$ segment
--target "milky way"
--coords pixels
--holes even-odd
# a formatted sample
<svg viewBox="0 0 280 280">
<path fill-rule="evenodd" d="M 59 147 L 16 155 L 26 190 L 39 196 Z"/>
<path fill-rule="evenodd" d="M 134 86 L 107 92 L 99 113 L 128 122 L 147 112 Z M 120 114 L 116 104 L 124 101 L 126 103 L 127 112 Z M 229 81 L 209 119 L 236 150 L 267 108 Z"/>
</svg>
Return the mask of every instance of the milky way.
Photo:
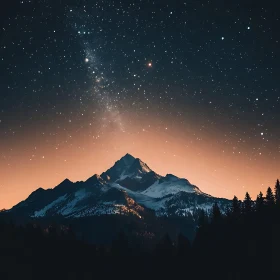
<svg viewBox="0 0 280 280">
<path fill-rule="evenodd" d="M 84 53 L 84 57 L 85 67 L 87 68 L 89 81 L 89 86 L 87 91 L 88 95 L 89 103 L 93 106 L 92 102 L 98 104 L 97 109 L 97 113 L 93 112 L 95 116 L 98 114 L 99 127 L 95 129 L 96 137 L 97 138 L 104 134 L 104 129 L 108 128 L 111 129 L 117 129 L 124 132 L 124 126 L 118 106 L 120 102 L 117 97 L 118 93 L 115 91 L 113 79 L 108 80 L 106 73 L 108 70 L 102 62 L 102 59 L 98 53 L 98 49 L 100 49 L 100 42 L 99 38 L 95 36 L 94 32 L 86 31 L 84 30 L 94 30 L 94 22 L 84 15 L 85 10 L 79 10 L 74 8 L 66 7 L 69 11 L 67 18 L 70 25 L 79 36 L 74 36 L 78 42 L 79 42 Z M 92 121 L 97 122 L 94 118 Z M 110 71 L 114 73 L 114 70 Z"/>
</svg>

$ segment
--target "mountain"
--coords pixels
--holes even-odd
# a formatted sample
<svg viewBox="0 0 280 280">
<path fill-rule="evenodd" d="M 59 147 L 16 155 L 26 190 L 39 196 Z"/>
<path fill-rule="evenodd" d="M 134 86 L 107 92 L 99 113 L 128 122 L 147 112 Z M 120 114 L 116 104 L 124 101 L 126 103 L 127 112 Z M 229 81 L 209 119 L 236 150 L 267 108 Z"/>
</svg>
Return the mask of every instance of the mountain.
<svg viewBox="0 0 280 280">
<path fill-rule="evenodd" d="M 171 174 L 163 176 L 156 173 L 145 163 L 138 158 L 134 158 L 131 154 L 126 154 L 110 168 L 99 176 L 96 174 L 85 181 L 71 182 L 68 178 L 52 189 L 44 189 L 40 188 L 35 191 L 25 200 L 16 205 L 11 209 L 6 212 L 22 215 L 34 218 L 60 216 L 67 218 L 73 218 L 105 215 L 110 214 L 131 214 L 141 218 L 146 211 L 153 210 L 157 216 L 172 215 L 186 215 L 191 214 L 200 209 L 209 210 L 216 201 L 223 212 L 228 205 L 229 201 L 221 198 L 216 198 L 202 192 L 197 186 L 193 185 L 186 179 L 177 177 Z"/>
<path fill-rule="evenodd" d="M 151 170 L 148 165 L 143 162 L 139 159 L 134 157 L 129 154 L 127 154 L 114 164 L 114 166 L 109 169 L 105 172 L 101 174 L 102 178 L 110 183 L 117 183 L 122 186 L 130 190 L 136 191 L 145 190 L 159 179 L 160 179 L 160 176 Z"/>
</svg>

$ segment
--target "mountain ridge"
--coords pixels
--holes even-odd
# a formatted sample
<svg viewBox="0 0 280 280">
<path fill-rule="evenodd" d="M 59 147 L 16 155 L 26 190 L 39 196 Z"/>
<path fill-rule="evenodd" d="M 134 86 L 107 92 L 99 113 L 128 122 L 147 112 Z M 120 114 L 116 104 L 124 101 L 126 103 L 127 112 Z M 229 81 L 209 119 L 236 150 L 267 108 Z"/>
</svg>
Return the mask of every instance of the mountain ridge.
<svg viewBox="0 0 280 280">
<path fill-rule="evenodd" d="M 24 214 L 31 217 L 46 217 L 59 215 L 66 218 L 71 217 L 82 217 L 94 215 L 120 214 L 131 213 L 139 217 L 147 210 L 153 210 L 158 216 L 167 215 L 187 215 L 197 209 L 209 210 L 216 201 L 223 211 L 228 203 L 226 199 L 213 197 L 203 192 L 196 186 L 190 183 L 187 179 L 178 177 L 172 174 L 166 174 L 166 176 L 162 176 L 153 171 L 149 166 L 140 159 L 133 156 L 127 153 L 127 154 L 115 162 L 113 166 L 108 169 L 100 175 L 95 174 L 84 181 L 73 182 L 66 178 L 54 188 L 48 189 L 39 188 L 30 194 L 27 199 L 19 203 L 9 210 L 11 212 Z M 133 200 L 133 204 L 128 202 Z"/>
</svg>

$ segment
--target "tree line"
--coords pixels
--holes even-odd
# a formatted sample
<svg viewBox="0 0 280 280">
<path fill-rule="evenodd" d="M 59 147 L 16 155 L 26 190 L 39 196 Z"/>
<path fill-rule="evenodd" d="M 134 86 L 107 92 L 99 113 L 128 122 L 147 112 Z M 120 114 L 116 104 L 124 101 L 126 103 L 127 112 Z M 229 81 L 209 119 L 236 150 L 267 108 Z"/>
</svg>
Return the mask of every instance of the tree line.
<svg viewBox="0 0 280 280">
<path fill-rule="evenodd" d="M 186 279 L 202 279 L 215 277 L 217 279 L 266 279 L 270 276 L 280 275 L 279 267 L 280 259 L 280 183 L 278 179 L 273 190 L 269 187 L 266 192 L 265 196 L 260 192 L 254 201 L 247 191 L 242 202 L 235 195 L 225 213 L 220 210 L 219 206 L 216 202 L 209 213 L 201 210 L 198 220 L 195 238 L 192 243 L 186 236 L 179 232 L 176 239 L 172 239 L 167 233 L 153 246 L 148 251 L 145 245 L 145 239 L 150 238 L 148 231 L 145 237 L 138 240 L 131 240 L 123 230 L 118 234 L 109 246 L 90 244 L 84 240 L 77 238 L 72 226 L 52 225 L 45 228 L 41 227 L 37 224 L 29 224 L 22 226 L 17 226 L 11 222 L 0 222 L 0 263 L 10 277 L 26 279 L 95 279 L 97 271 L 114 276 L 124 268 L 138 274 L 145 273 L 155 274 L 158 278 L 170 272 L 173 277 L 184 274 Z"/>
</svg>

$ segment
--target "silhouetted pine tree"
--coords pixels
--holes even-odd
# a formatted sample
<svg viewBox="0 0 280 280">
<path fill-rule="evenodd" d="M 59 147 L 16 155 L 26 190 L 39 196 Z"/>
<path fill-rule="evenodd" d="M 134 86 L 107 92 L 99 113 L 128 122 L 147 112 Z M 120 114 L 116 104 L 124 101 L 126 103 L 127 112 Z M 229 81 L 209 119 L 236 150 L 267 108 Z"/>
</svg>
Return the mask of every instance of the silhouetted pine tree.
<svg viewBox="0 0 280 280">
<path fill-rule="evenodd" d="M 252 200 L 248 192 L 246 192 L 245 197 L 243 203 L 243 209 L 244 213 L 250 213 L 252 210 Z"/>
<path fill-rule="evenodd" d="M 273 206 L 275 202 L 274 196 L 271 188 L 269 187 L 268 187 L 266 195 L 266 205 L 269 206 Z"/>
<path fill-rule="evenodd" d="M 264 201 L 263 193 L 261 191 L 258 196 L 257 194 L 256 203 L 256 209 L 257 211 L 261 211 L 263 209 Z"/>
<path fill-rule="evenodd" d="M 208 217 L 207 213 L 203 210 L 201 210 L 199 214 L 198 223 L 198 227 L 203 227 L 207 225 L 208 223 Z"/>
<path fill-rule="evenodd" d="M 213 223 L 217 222 L 221 220 L 222 215 L 221 213 L 218 205 L 217 202 L 215 202 L 212 208 L 212 212 L 211 215 L 212 221 Z"/>
<path fill-rule="evenodd" d="M 277 179 L 274 191 L 275 195 L 275 202 L 277 206 L 280 206 L 280 184 L 279 179 Z"/>
<path fill-rule="evenodd" d="M 235 195 L 232 201 L 232 205 L 231 212 L 234 218 L 238 218 L 240 216 L 241 212 L 241 204 L 237 197 Z"/>
</svg>

